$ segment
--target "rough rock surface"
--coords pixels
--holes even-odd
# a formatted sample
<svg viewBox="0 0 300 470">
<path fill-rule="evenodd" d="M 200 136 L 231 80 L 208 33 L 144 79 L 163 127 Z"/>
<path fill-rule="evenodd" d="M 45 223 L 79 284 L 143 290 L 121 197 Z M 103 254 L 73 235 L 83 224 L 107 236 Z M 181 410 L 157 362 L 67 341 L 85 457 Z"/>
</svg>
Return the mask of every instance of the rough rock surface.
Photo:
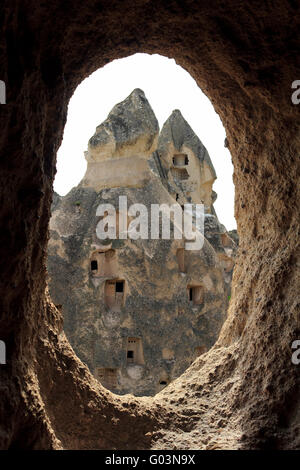
<svg viewBox="0 0 300 470">
<path fill-rule="evenodd" d="M 0 448 L 56 449 L 61 448 L 127 448 L 291 449 L 300 448 L 299 366 L 291 362 L 291 342 L 300 337 L 299 293 L 299 125 L 300 107 L 291 101 L 291 83 L 299 77 L 299 4 L 292 0 L 273 2 L 229 0 L 225 2 L 203 1 L 170 2 L 137 0 L 133 8 L 131 2 L 72 1 L 71 14 L 69 2 L 54 1 L 41 3 L 5 0 L 1 4 L 1 45 L 0 76 L 7 84 L 7 104 L 0 107 L 1 189 L 0 297 L 1 301 L 0 334 L 7 347 L 7 365 L 0 365 Z M 239 237 L 239 248 L 233 276 L 231 299 L 227 317 L 216 345 L 175 381 L 154 398 L 118 397 L 102 388 L 76 356 L 62 330 L 62 314 L 54 306 L 46 292 L 46 253 L 56 153 L 62 138 L 69 99 L 77 85 L 92 72 L 112 60 L 130 55 L 137 52 L 157 53 L 173 58 L 190 73 L 210 99 L 223 122 L 234 167 L 235 208 Z"/>
<path fill-rule="evenodd" d="M 88 163 L 86 172 L 82 184 L 88 187 L 92 187 L 96 190 L 115 187 L 142 187 L 149 174 L 147 161 L 156 146 L 158 134 L 158 122 L 142 90 L 135 89 L 124 102 L 117 104 L 112 110 L 105 121 L 97 127 L 96 131 L 89 141 L 88 150 L 85 155 Z"/>
<path fill-rule="evenodd" d="M 169 166 L 167 162 L 167 155 L 170 149 L 170 146 L 174 148 L 178 152 L 184 151 L 185 147 L 189 148 L 202 164 L 205 162 L 210 169 L 212 178 L 216 178 L 216 174 L 209 155 L 206 148 L 184 118 L 179 110 L 174 110 L 163 126 L 162 130 L 159 137 L 158 147 L 158 151 L 162 159 L 165 159 L 165 165 Z"/>
<path fill-rule="evenodd" d="M 105 122 L 97 127 L 95 135 L 89 141 L 87 177 L 66 196 L 54 201 L 50 230 L 48 265 L 50 294 L 54 302 L 62 308 L 65 332 L 79 358 L 85 363 L 100 382 L 115 393 L 132 393 L 138 396 L 155 394 L 180 375 L 196 358 L 212 347 L 216 340 L 226 315 L 232 270 L 234 261 L 228 250 L 235 251 L 235 245 L 215 216 L 209 213 L 205 214 L 205 228 L 210 239 L 205 239 L 203 249 L 185 250 L 185 239 L 174 240 L 174 228 L 167 211 L 166 216 L 172 228 L 169 240 L 152 240 L 150 234 L 150 225 L 155 223 L 150 217 L 152 204 L 176 205 L 182 217 L 182 209 L 173 195 L 180 182 L 173 178 L 165 185 L 171 170 L 178 167 L 172 161 L 174 153 L 181 158 L 178 168 L 192 173 L 185 181 L 187 187 L 181 187 L 181 205 L 188 201 L 186 191 L 194 182 L 199 184 L 193 192 L 194 200 L 190 197 L 189 202 L 200 202 L 202 193 L 211 202 L 211 187 L 205 187 L 204 157 L 209 164 L 210 174 L 216 175 L 206 149 L 178 111 L 169 118 L 159 137 L 159 151 L 154 147 L 155 153 L 149 154 L 158 138 L 157 120 L 142 90 L 134 90 L 127 99 L 115 106 Z M 95 215 L 99 204 L 108 203 L 117 209 L 119 205 L 119 196 L 126 196 L 128 208 L 133 204 L 142 204 L 148 209 L 149 239 L 101 240 L 96 236 L 96 228 L 100 218 Z M 136 161 L 142 156 L 144 160 L 142 188 L 131 187 L 139 179 L 139 168 Z M 113 150 L 107 145 L 106 128 L 114 138 Z M 131 173 L 124 174 L 123 160 Z M 121 292 L 115 292 L 117 279 Z M 163 148 L 166 168 L 161 160 Z M 227 236 L 227 244 L 222 244 L 223 236 Z M 206 209 L 211 212 L 212 204 Z M 224 265 L 224 258 L 230 265 Z M 189 153 L 178 154 L 181 150 Z M 122 173 L 122 185 L 119 177 Z"/>
</svg>

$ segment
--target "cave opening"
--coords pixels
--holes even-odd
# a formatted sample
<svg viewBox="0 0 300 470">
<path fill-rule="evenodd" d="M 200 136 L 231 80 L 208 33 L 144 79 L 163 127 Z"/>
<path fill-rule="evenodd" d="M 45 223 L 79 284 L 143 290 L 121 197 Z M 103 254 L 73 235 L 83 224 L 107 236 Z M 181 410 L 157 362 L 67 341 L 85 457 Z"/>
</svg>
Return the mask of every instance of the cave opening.
<svg viewBox="0 0 300 470">
<path fill-rule="evenodd" d="M 114 449 L 162 448 L 203 449 L 288 449 L 299 448 L 299 401 L 297 395 L 299 372 L 290 355 L 290 342 L 299 336 L 297 253 L 295 238 L 299 225 L 297 192 L 299 136 L 299 108 L 291 99 L 291 85 L 297 76 L 298 24 L 295 2 L 284 0 L 271 7 L 268 2 L 250 5 L 236 0 L 215 5 L 213 12 L 204 1 L 186 5 L 143 2 L 130 9 L 127 2 L 95 11 L 95 2 L 87 0 L 69 16 L 62 3 L 55 1 L 41 5 L 5 5 L 4 24 L 7 30 L 1 51 L 7 85 L 7 104 L 1 106 L 1 146 L 4 150 L 1 162 L 2 215 L 1 272 L 1 338 L 7 346 L 7 364 L 1 368 L 1 448 L 61 449 L 88 448 Z M 138 50 L 174 57 L 191 74 L 213 103 L 226 128 L 225 146 L 230 149 L 234 164 L 235 210 L 239 228 L 240 247 L 234 273 L 233 292 L 226 320 L 216 344 L 181 376 L 145 404 L 145 400 L 119 397 L 104 391 L 85 366 L 89 360 L 86 356 L 80 361 L 68 341 L 72 332 L 65 323 L 68 340 L 64 335 L 62 314 L 49 299 L 46 289 L 45 256 L 56 152 L 64 129 L 68 102 L 77 85 L 97 68 Z M 101 282 L 97 277 L 90 276 L 89 257 L 92 247 L 83 245 L 85 251 L 78 275 L 86 275 L 93 287 Z M 69 211 L 79 218 L 89 211 L 84 203 L 77 206 L 76 201 Z M 112 328 L 118 316 L 109 312 L 103 320 Z M 57 236 L 57 253 L 64 256 L 64 246 Z M 67 255 L 76 255 L 76 237 Z M 134 283 L 128 287 L 133 295 L 137 292 Z M 216 280 L 205 278 L 205 288 Z M 80 292 L 81 285 L 77 277 L 74 284 Z M 126 335 L 133 333 L 125 330 L 123 340 L 123 353 Z M 133 370 L 133 377 L 139 378 L 139 370 Z M 80 117 L 83 125 L 88 114 Z M 54 205 L 60 199 L 54 194 Z M 179 304 L 178 315 L 184 307 Z"/>
<path fill-rule="evenodd" d="M 132 359 L 132 363 L 134 359 L 134 351 L 132 350 L 128 350 L 127 353 L 127 357 L 128 359 Z"/>
<path fill-rule="evenodd" d="M 99 123 L 99 105 L 94 103 L 95 89 L 108 78 L 99 71 L 93 75 L 99 75 L 96 81 L 91 76 L 91 91 L 85 95 L 78 86 L 79 99 L 74 93 L 73 101 L 79 100 L 80 105 L 72 119 L 72 130 L 67 119 L 65 138 L 58 153 L 58 172 L 54 187 L 63 195 L 57 195 L 53 207 L 54 213 L 50 222 L 50 238 L 48 252 L 48 268 L 50 275 L 50 293 L 55 302 L 64 305 L 65 330 L 78 356 L 105 387 L 112 383 L 107 377 L 107 370 L 118 368 L 118 380 L 113 382 L 112 392 L 120 394 L 154 395 L 160 391 L 158 379 L 162 368 L 170 377 L 168 383 L 180 376 L 195 358 L 194 352 L 200 339 L 195 332 L 189 343 L 181 344 L 181 337 L 201 313 L 200 322 L 211 322 L 211 307 L 214 313 L 214 332 L 207 332 L 206 349 L 212 348 L 226 316 L 236 245 L 224 225 L 220 223 L 214 206 L 216 195 L 212 189 L 213 182 L 217 181 L 214 165 L 220 166 L 219 154 L 228 156 L 228 151 L 223 148 L 224 131 L 211 106 L 189 75 L 185 73 L 186 87 L 194 86 L 195 101 L 201 103 L 200 121 L 202 126 L 199 132 L 209 145 L 214 157 L 212 161 L 205 146 L 178 108 L 173 112 L 164 95 L 170 87 L 166 76 L 166 86 L 160 83 L 151 88 L 143 76 L 138 77 L 156 104 L 155 114 L 143 89 L 137 88 L 124 100 L 114 106 L 103 123 Z M 95 231 L 95 213 L 99 202 L 108 204 L 99 220 L 103 222 L 109 216 L 118 196 L 124 194 L 136 203 L 176 201 L 184 211 L 184 203 L 205 204 L 205 253 L 212 250 L 218 267 L 211 269 L 200 258 L 200 254 L 170 245 L 168 256 L 176 267 L 177 277 L 166 288 L 173 297 L 175 303 L 181 302 L 180 319 L 184 326 L 177 326 L 176 317 L 171 314 L 173 306 L 157 301 L 156 296 L 164 279 L 171 279 L 171 270 L 161 263 L 162 252 L 150 263 L 143 260 L 144 254 L 153 244 L 150 239 L 139 248 L 134 242 L 126 243 L 120 239 L 119 209 L 115 210 L 116 218 L 116 239 L 98 240 Z M 63 161 L 61 153 L 72 155 L 72 173 L 78 173 L 74 157 L 83 145 L 78 139 L 76 152 L 74 146 L 81 133 L 76 126 L 79 112 L 88 116 L 95 116 L 90 125 L 96 130 L 93 136 L 89 126 L 88 148 L 84 153 L 87 164 L 81 167 L 81 181 L 65 194 L 74 180 L 64 180 L 65 172 L 60 169 Z M 126 360 L 122 359 L 123 339 L 125 332 L 123 325 L 123 315 L 128 315 L 129 330 L 125 333 L 141 334 L 144 346 L 140 340 L 128 340 Z M 173 108 L 182 107 L 195 125 L 200 116 L 184 95 L 177 103 L 173 96 Z M 106 326 L 93 339 L 79 344 L 79 338 L 92 328 L 91 317 L 96 325 L 100 318 Z M 139 60 L 152 62 L 153 58 L 144 54 L 136 54 L 136 63 L 129 76 L 127 86 L 132 88 Z M 170 334 L 157 320 L 150 327 L 151 317 L 169 315 L 174 333 Z M 81 246 L 91 247 L 90 264 L 91 277 L 82 276 L 86 252 Z M 203 286 L 189 285 L 203 279 L 207 284 L 206 288 L 212 300 L 212 306 L 204 305 Z M 68 206 L 76 205 L 80 200 L 80 212 L 74 215 L 68 226 L 66 222 Z M 180 78 L 183 71 L 168 59 L 159 56 L 153 59 L 166 67 L 178 69 Z M 62 275 L 66 265 L 72 262 L 73 269 L 63 285 L 55 280 Z M 64 251 L 57 252 L 57 240 L 66 229 L 71 238 L 63 238 Z M 227 213 L 227 224 L 233 221 L 233 201 L 230 207 L 222 207 L 222 214 Z M 229 184 L 221 164 L 222 191 L 226 193 Z M 113 314 L 114 336 L 110 333 L 111 327 L 106 317 Z M 120 60 L 125 84 L 127 72 L 123 65 L 129 58 Z M 79 281 L 82 287 L 71 296 L 68 294 Z M 232 263 L 228 270 L 225 274 L 224 263 L 229 259 Z M 144 369 L 133 375 L 133 364 Z M 228 252 L 223 251 L 225 236 L 228 241 Z M 188 304 L 193 306 L 193 315 L 189 319 Z M 82 109 L 84 95 L 88 104 L 86 110 Z M 133 219 L 127 213 L 127 229 Z M 68 147 L 68 138 L 72 139 L 72 153 Z M 76 256 L 68 257 L 75 247 Z M 174 94 L 178 98 L 175 78 Z M 76 238 L 84 244 L 74 245 Z M 149 141 L 144 149 L 142 139 Z M 138 133 L 130 137 L 138 125 Z M 227 159 L 227 174 L 231 164 Z M 171 352 L 169 356 L 165 354 L 166 349 Z M 169 197 L 164 189 L 169 188 Z M 142 158 L 136 156 L 137 149 Z M 109 139 L 115 139 L 113 146 Z M 73 176 L 70 169 L 68 177 Z M 146 67 L 145 74 L 150 74 Z M 120 90 L 114 91 L 119 96 Z"/>
<path fill-rule="evenodd" d="M 123 293 L 124 291 L 124 281 L 116 281 L 116 292 Z"/>
<path fill-rule="evenodd" d="M 91 270 L 93 271 L 97 271 L 98 269 L 98 264 L 97 260 L 92 260 L 91 263 Z"/>
</svg>

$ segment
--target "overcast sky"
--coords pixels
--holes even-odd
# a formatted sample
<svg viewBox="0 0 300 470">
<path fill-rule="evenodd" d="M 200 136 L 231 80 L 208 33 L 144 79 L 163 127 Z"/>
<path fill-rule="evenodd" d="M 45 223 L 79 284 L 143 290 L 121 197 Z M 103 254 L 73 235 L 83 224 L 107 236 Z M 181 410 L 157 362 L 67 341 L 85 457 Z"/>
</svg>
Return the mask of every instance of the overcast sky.
<svg viewBox="0 0 300 470">
<path fill-rule="evenodd" d="M 230 153 L 224 146 L 225 132 L 219 117 L 215 112 L 209 100 L 202 92 L 192 77 L 172 59 L 156 55 L 136 54 L 127 58 L 113 61 L 95 72 L 79 85 L 69 103 L 67 123 L 65 127 L 63 141 L 57 155 L 57 172 L 54 184 L 55 191 L 61 195 L 67 194 L 71 188 L 77 185 L 84 175 L 86 167 L 84 155 L 89 138 L 94 134 L 96 126 L 103 122 L 114 105 L 123 100 L 136 88 L 140 88 L 144 91 L 149 102 L 152 107 L 161 127 L 174 109 L 179 109 L 184 117 L 206 147 L 209 153 L 217 174 L 217 178 L 213 188 L 217 193 L 218 197 L 214 205 L 220 221 L 229 230 L 237 227 L 234 217 L 234 188 L 232 180 L 233 170 Z"/>
</svg>

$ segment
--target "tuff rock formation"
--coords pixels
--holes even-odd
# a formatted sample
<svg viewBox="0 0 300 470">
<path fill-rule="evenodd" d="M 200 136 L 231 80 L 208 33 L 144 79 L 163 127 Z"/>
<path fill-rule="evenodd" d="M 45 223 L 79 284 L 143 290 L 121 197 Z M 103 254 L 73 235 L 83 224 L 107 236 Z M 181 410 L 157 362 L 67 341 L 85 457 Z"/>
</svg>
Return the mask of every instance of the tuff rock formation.
<svg viewBox="0 0 300 470">
<path fill-rule="evenodd" d="M 136 89 L 125 101 L 116 105 L 109 114 L 107 120 L 97 127 L 95 134 L 89 141 L 88 150 L 85 155 L 88 163 L 87 170 L 82 183 L 82 187 L 91 187 L 98 191 L 103 188 L 126 187 L 141 187 L 144 183 L 149 178 L 147 160 L 155 148 L 159 129 L 157 120 L 142 91 Z"/>
<path fill-rule="evenodd" d="M 158 122 L 142 90 L 135 89 L 123 102 L 116 105 L 89 141 L 88 150 L 85 155 L 88 163 L 86 173 L 81 183 L 65 197 L 56 197 L 51 218 L 48 263 L 50 293 L 53 300 L 62 310 L 64 318 L 64 330 L 76 353 L 101 383 L 116 393 L 133 393 L 137 395 L 154 395 L 182 373 L 196 358 L 211 348 L 217 338 L 226 314 L 235 246 L 224 227 L 219 224 L 212 205 L 212 185 L 216 175 L 206 149 L 179 112 L 173 112 L 159 135 Z M 165 207 L 164 212 L 167 221 L 172 225 L 170 239 L 151 239 L 148 226 L 149 239 L 113 239 L 100 240 L 96 233 L 99 218 L 96 214 L 99 203 L 111 204 L 118 210 L 120 196 L 126 196 L 128 209 L 132 204 L 143 204 L 148 210 L 148 224 L 156 222 L 150 218 L 152 204 L 176 205 L 181 217 L 184 203 L 205 203 L 205 239 L 202 249 L 187 250 L 185 238 L 175 240 L 173 222 Z M 128 216 L 129 230 L 132 217 Z"/>
<path fill-rule="evenodd" d="M 0 338 L 6 345 L 6 365 L 0 365 L 0 447 L 4 449 L 291 449 L 300 448 L 300 367 L 291 361 L 293 340 L 300 339 L 299 288 L 299 150 L 300 106 L 292 102 L 292 83 L 299 78 L 299 4 L 294 0 L 242 2 L 238 0 L 194 2 L 136 0 L 134 4 L 124 1 L 73 0 L 71 4 L 55 0 L 48 2 L 5 0 L 1 3 L 0 78 L 6 82 L 6 104 L 0 106 L 0 148 L 1 152 L 0 193 L 0 260 Z M 192 364 L 186 372 L 154 397 L 141 398 L 115 395 L 103 388 L 75 354 L 62 329 L 62 314 L 54 305 L 47 292 L 46 273 L 46 256 L 56 157 L 63 133 L 69 101 L 75 89 L 85 77 L 112 60 L 132 55 L 137 52 L 156 53 L 172 58 L 189 72 L 211 101 L 225 128 L 234 167 L 235 211 L 239 236 L 239 246 L 232 281 L 232 293 L 226 320 L 215 345 Z"/>
</svg>

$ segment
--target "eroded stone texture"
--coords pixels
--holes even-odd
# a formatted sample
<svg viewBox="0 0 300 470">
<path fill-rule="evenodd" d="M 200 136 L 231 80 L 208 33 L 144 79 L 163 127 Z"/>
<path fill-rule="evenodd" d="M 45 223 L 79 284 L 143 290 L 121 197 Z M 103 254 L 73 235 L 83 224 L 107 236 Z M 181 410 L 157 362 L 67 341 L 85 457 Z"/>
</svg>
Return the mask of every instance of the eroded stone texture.
<svg viewBox="0 0 300 470">
<path fill-rule="evenodd" d="M 0 108 L 1 187 L 1 285 L 0 333 L 7 346 L 7 364 L 0 367 L 0 434 L 1 448 L 128 448 L 253 448 L 299 448 L 299 367 L 291 363 L 291 343 L 300 336 L 299 290 L 299 107 L 291 102 L 291 83 L 299 77 L 299 4 L 291 0 L 271 2 L 229 0 L 225 2 L 171 2 L 136 0 L 134 7 L 128 2 L 91 0 L 66 2 L 53 1 L 42 3 L 4 0 L 1 5 L 1 46 L 0 75 L 7 85 L 7 103 Z M 145 398 L 117 397 L 103 389 L 77 358 L 62 331 L 62 315 L 46 294 L 46 251 L 56 153 L 62 138 L 68 102 L 76 86 L 93 71 L 114 59 L 127 56 L 136 52 L 158 53 L 173 58 L 190 73 L 212 102 L 226 129 L 227 140 L 234 166 L 235 208 L 239 237 L 239 249 L 233 277 L 233 290 L 227 318 L 216 345 L 199 359 L 185 374 L 153 399 Z"/>
<path fill-rule="evenodd" d="M 168 119 L 164 125 L 160 134 L 159 139 L 157 153 L 167 174 L 168 180 L 176 199 L 182 204 L 189 202 L 204 204 L 207 212 L 212 212 L 212 186 L 216 176 L 215 171 L 208 153 L 206 149 L 184 118 L 179 110 L 175 110 Z"/>
<path fill-rule="evenodd" d="M 158 134 L 158 122 L 142 90 L 135 89 L 125 101 L 116 105 L 109 114 L 106 121 L 97 127 L 96 131 L 89 141 L 88 150 L 85 155 L 88 163 L 87 170 L 82 183 L 86 187 L 92 187 L 96 190 L 117 187 L 141 187 L 149 177 L 147 161 L 156 146 Z"/>
<path fill-rule="evenodd" d="M 48 264 L 50 293 L 55 304 L 61 305 L 64 318 L 64 329 L 79 358 L 86 363 L 93 374 L 108 389 L 120 394 L 132 393 L 138 396 L 155 394 L 176 378 L 199 356 L 211 348 L 215 342 L 225 318 L 236 245 L 215 216 L 211 200 L 212 184 L 207 184 L 207 179 L 214 181 L 216 175 L 206 149 L 178 111 L 174 112 L 163 127 L 157 148 L 158 127 L 156 118 L 142 90 L 134 90 L 130 96 L 114 108 L 104 123 L 97 127 L 95 134 L 89 141 L 89 149 L 86 155 L 88 162 L 86 174 L 81 183 L 66 196 L 54 200 L 50 229 Z M 119 239 L 120 226 L 117 222 L 117 239 L 100 240 L 95 233 L 99 219 L 96 215 L 99 204 L 111 204 L 115 209 L 118 223 L 120 196 L 127 198 L 125 212 L 134 204 L 142 204 L 147 210 L 147 239 Z M 167 209 L 175 206 L 183 222 L 182 204 L 188 203 L 200 203 L 205 201 L 205 246 L 187 250 L 185 238 L 174 239 L 174 226 Z M 151 232 L 156 222 L 152 216 L 151 209 L 153 204 L 164 205 L 164 224 L 170 225 L 170 238 L 162 240 L 161 230 L 158 241 L 151 238 Z M 108 143 L 106 128 L 113 137 L 113 144 Z M 187 176 L 182 181 L 180 171 L 185 171 Z M 128 217 L 128 231 L 133 217 Z"/>
</svg>

